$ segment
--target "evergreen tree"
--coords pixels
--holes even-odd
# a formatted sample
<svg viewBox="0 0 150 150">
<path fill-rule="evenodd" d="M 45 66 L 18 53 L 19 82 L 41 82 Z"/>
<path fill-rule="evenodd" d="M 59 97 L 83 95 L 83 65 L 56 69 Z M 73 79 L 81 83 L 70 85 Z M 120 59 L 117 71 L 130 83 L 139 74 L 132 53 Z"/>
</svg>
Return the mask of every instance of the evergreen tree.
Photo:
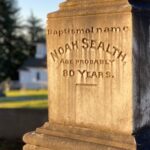
<svg viewBox="0 0 150 150">
<path fill-rule="evenodd" d="M 26 40 L 25 42 L 24 36 L 22 36 L 20 31 L 21 27 L 21 26 L 18 21 L 19 21 L 19 10 L 16 6 L 16 1 L 14 0 L 0 0 L 0 82 L 1 82 L 7 78 L 13 79 L 15 80 L 17 76 L 18 69 L 22 64 L 26 57 L 28 56 L 27 47 Z"/>
<path fill-rule="evenodd" d="M 30 55 L 33 56 L 34 56 L 35 52 L 36 43 L 40 41 L 40 42 L 43 41 L 45 42 L 45 35 L 44 30 L 42 26 L 43 26 L 41 20 L 42 19 L 40 19 L 33 14 L 33 12 L 31 12 L 31 14 L 27 20 L 26 28 L 27 30 L 27 35 L 30 48 Z"/>
</svg>

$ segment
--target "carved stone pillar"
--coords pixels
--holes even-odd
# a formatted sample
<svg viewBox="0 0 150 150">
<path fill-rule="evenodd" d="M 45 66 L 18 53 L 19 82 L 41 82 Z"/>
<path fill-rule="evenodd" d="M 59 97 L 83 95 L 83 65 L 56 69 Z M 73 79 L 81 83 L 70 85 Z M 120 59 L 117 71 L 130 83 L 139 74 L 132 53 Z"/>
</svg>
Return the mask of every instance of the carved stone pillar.
<svg viewBox="0 0 150 150">
<path fill-rule="evenodd" d="M 149 104 L 149 102 L 146 103 L 146 97 L 139 105 L 139 96 L 137 91 L 144 91 L 140 87 L 142 79 L 138 76 L 140 75 L 137 65 L 139 62 L 141 65 L 139 58 L 144 58 L 138 52 L 140 46 L 138 45 L 140 41 L 137 37 L 141 35 L 134 28 L 136 20 L 138 25 L 139 24 L 137 16 L 133 15 L 131 6 L 127 0 L 68 0 L 60 5 L 59 11 L 48 14 L 47 31 L 47 49 L 49 93 L 49 121 L 44 126 L 37 128 L 35 132 L 28 133 L 24 136 L 24 140 L 27 144 L 24 146 L 24 150 L 110 150 L 136 150 L 136 143 L 134 139 L 133 134 L 146 126 L 150 119 L 148 115 L 150 111 L 144 104 Z M 148 87 L 145 82 L 142 82 L 145 88 L 145 94 L 149 92 Z M 140 59 L 145 62 L 145 66 L 147 67 L 146 60 Z M 138 116 L 138 111 L 144 111 Z M 139 27 L 142 29 L 143 25 Z M 143 72 L 146 70 L 144 67 Z M 147 54 L 145 49 L 145 54 Z"/>
</svg>

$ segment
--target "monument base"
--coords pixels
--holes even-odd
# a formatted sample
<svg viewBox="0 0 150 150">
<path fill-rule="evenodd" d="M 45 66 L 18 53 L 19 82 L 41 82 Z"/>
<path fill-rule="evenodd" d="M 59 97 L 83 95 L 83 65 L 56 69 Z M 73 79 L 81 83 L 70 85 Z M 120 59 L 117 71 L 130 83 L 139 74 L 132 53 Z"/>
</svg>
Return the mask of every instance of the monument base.
<svg viewBox="0 0 150 150">
<path fill-rule="evenodd" d="M 52 125 L 50 126 L 47 122 L 43 127 L 39 128 L 37 128 L 35 132 L 31 132 L 24 135 L 23 139 L 25 143 L 28 143 L 24 146 L 23 150 L 136 150 L 136 145 L 134 139 L 134 137 L 130 135 L 123 135 L 111 133 L 108 133 L 100 131 L 94 131 L 84 128 L 79 128 L 73 127 L 71 126 L 67 127 L 60 125 Z"/>
</svg>

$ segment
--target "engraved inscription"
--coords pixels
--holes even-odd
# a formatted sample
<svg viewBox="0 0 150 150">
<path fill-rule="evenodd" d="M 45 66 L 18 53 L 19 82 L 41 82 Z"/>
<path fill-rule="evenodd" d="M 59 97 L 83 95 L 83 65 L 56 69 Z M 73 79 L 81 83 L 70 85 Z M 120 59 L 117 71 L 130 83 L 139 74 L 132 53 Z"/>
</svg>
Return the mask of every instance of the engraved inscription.
<svg viewBox="0 0 150 150">
<path fill-rule="evenodd" d="M 129 27 L 128 26 L 118 27 L 120 26 L 105 27 L 94 27 L 92 26 L 88 28 L 75 28 L 77 29 L 70 28 L 58 29 L 60 30 L 54 29 L 48 29 L 47 34 L 52 36 L 56 36 L 60 37 L 64 35 L 75 34 L 92 34 L 97 33 L 95 34 L 106 33 L 114 33 L 121 32 L 125 32 L 129 31 Z"/>
<path fill-rule="evenodd" d="M 116 61 L 114 59 L 110 60 L 112 59 L 94 59 L 96 60 L 90 59 L 84 59 L 86 60 L 80 59 L 75 59 L 77 60 L 69 59 L 61 59 L 60 62 L 60 64 L 64 64 L 65 65 L 69 64 L 72 65 L 70 64 L 74 65 L 72 64 L 79 65 L 111 65 Z"/>
<path fill-rule="evenodd" d="M 112 70 L 112 67 L 116 65 L 116 62 L 120 62 L 121 66 L 119 67 L 125 66 L 127 62 L 127 53 L 123 50 L 116 46 L 111 43 L 101 40 L 98 38 L 91 38 L 93 37 L 88 38 L 85 36 L 89 33 L 90 35 L 94 34 L 113 33 L 119 33 L 124 32 L 124 33 L 129 31 L 129 27 L 128 26 L 118 27 L 94 27 L 92 26 L 88 28 L 78 28 L 74 29 L 68 28 L 58 30 L 52 29 L 48 29 L 48 35 L 62 37 L 60 36 L 67 35 L 72 34 L 72 35 L 76 34 L 80 34 L 84 35 L 82 38 L 73 39 L 66 43 L 51 50 L 49 54 L 51 61 L 59 66 L 63 66 L 62 72 L 61 75 L 65 78 L 69 78 L 76 77 L 84 80 L 85 79 L 102 79 L 115 78 L 115 76 Z M 92 53 L 95 56 L 91 56 Z M 81 54 L 83 55 L 81 58 Z"/>
<path fill-rule="evenodd" d="M 80 41 L 74 41 L 70 43 L 67 43 L 63 46 L 65 47 L 60 47 L 56 49 L 54 49 L 51 53 L 50 51 L 51 58 L 52 58 L 54 62 L 60 58 L 62 58 L 60 57 L 68 52 L 68 51 L 71 52 L 75 50 L 82 50 L 80 49 L 88 50 L 103 51 L 107 53 L 115 58 L 119 59 L 123 62 L 125 62 L 125 57 L 126 59 L 127 54 L 123 52 L 123 51 L 116 47 L 108 43 L 108 44 L 101 41 L 96 40 L 92 40 L 85 38 L 84 38 Z M 78 48 L 80 47 L 81 49 Z"/>
<path fill-rule="evenodd" d="M 112 73 L 108 71 L 104 72 L 89 71 L 85 70 L 76 70 L 78 71 L 70 70 L 64 70 L 63 72 L 63 76 L 66 77 L 72 77 L 76 75 L 77 74 L 79 74 L 81 78 L 112 78 L 115 77 L 111 74 Z"/>
</svg>

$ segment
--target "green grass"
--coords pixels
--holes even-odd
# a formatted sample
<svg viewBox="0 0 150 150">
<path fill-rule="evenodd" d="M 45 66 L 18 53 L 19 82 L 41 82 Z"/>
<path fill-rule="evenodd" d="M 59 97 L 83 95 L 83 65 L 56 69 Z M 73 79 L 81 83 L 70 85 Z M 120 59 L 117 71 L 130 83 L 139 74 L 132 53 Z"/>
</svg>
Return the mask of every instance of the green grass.
<svg viewBox="0 0 150 150">
<path fill-rule="evenodd" d="M 48 107 L 47 96 L 47 90 L 19 90 L 21 91 L 17 90 L 19 91 L 9 91 L 5 93 L 6 95 L 6 97 L 1 97 L 0 100 L 0 108 L 6 108 L 4 109 L 9 108 L 35 108 L 33 109 L 40 108 L 46 108 Z"/>
<path fill-rule="evenodd" d="M 32 101 L 24 101 L 18 102 L 20 101 L 6 102 L 0 102 L 0 108 L 47 108 L 47 101 L 45 100 L 37 100 L 39 101 L 34 100 Z"/>
<path fill-rule="evenodd" d="M 23 96 L 29 96 L 38 95 L 36 96 L 41 95 L 48 95 L 48 91 L 46 90 L 16 90 L 14 91 L 7 91 L 5 92 L 6 96 L 10 97 Z"/>
</svg>

